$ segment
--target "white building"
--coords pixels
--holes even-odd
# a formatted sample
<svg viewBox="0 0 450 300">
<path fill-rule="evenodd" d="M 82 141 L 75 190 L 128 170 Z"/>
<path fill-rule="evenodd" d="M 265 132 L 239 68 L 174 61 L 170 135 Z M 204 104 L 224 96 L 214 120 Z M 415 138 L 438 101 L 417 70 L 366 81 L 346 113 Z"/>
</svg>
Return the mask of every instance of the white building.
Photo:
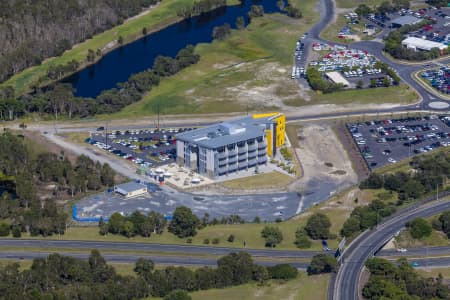
<svg viewBox="0 0 450 300">
<path fill-rule="evenodd" d="M 328 72 L 324 74 L 330 79 L 330 80 L 336 84 L 341 84 L 345 87 L 347 87 L 351 84 L 338 72 L 334 71 L 332 72 Z"/>
<path fill-rule="evenodd" d="M 431 41 L 425 39 L 414 37 L 408 37 L 402 41 L 402 45 L 407 48 L 409 49 L 413 49 L 415 51 L 429 51 L 434 48 L 438 48 L 439 49 L 441 53 L 446 49 L 447 49 L 447 45 L 446 45 L 442 43 Z"/>
<path fill-rule="evenodd" d="M 115 186 L 114 189 L 115 192 L 125 197 L 125 198 L 129 198 L 139 196 L 143 194 L 147 193 L 147 186 L 146 186 L 142 184 L 138 183 L 131 181 L 133 182 L 129 182 Z"/>
</svg>

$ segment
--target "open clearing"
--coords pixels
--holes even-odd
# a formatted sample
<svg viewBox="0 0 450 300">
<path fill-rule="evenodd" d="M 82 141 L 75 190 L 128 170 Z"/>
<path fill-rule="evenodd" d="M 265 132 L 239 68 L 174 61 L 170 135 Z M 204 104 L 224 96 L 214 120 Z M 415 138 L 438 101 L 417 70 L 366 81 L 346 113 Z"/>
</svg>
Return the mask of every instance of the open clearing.
<svg viewBox="0 0 450 300">
<path fill-rule="evenodd" d="M 239 299 L 252 300 L 256 299 L 261 300 L 271 300 L 275 299 L 286 300 L 308 300 L 312 299 L 317 300 L 325 300 L 327 295 L 327 287 L 330 275 L 326 274 L 312 276 L 308 276 L 305 272 L 301 272 L 297 279 L 286 281 L 277 281 L 273 280 L 269 281 L 263 286 L 259 286 L 255 283 L 253 283 L 221 289 L 214 289 L 190 293 L 193 300 L 211 300 L 209 299 L 222 300 Z M 162 299 L 150 297 L 146 300 L 151 300 Z"/>
</svg>

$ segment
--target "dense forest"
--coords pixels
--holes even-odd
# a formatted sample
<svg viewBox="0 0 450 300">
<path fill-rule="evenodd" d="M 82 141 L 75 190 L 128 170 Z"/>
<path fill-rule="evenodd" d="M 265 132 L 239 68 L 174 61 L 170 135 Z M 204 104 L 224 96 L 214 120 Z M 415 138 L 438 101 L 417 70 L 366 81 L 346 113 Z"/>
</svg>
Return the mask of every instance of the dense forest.
<svg viewBox="0 0 450 300">
<path fill-rule="evenodd" d="M 114 268 L 108 264 L 98 251 L 93 250 L 87 261 L 53 254 L 44 259 L 35 259 L 30 269 L 21 271 L 17 263 L 0 267 L 0 299 L 11 300 L 22 299 L 26 300 L 30 299 L 82 299 L 89 300 L 118 299 L 138 299 L 150 296 L 164 297 L 176 291 L 192 291 L 219 288 L 247 283 L 253 280 L 262 283 L 269 279 L 280 279 L 287 280 L 297 277 L 298 270 L 290 265 L 282 264 L 267 268 L 255 264 L 249 254 L 244 252 L 231 253 L 217 260 L 217 268 L 203 267 L 193 270 L 188 268 L 171 266 L 155 270 L 153 261 L 141 258 L 136 261 L 134 270 L 137 276 L 124 276 L 117 274 Z"/>
<path fill-rule="evenodd" d="M 426 299 L 448 299 L 449 295 L 449 291 L 448 286 L 444 284 L 441 274 L 438 278 L 427 278 L 420 276 L 408 262 L 405 258 L 401 259 L 395 264 L 387 260 L 379 258 L 371 258 L 366 262 L 366 266 L 370 272 L 370 278 L 363 288 L 363 295 L 365 299 L 381 300 L 384 299 L 409 299 L 413 300 Z"/>
<path fill-rule="evenodd" d="M 8 235 L 11 229 L 14 237 L 20 237 L 22 232 L 28 232 L 32 235 L 40 235 L 63 234 L 66 228 L 67 215 L 57 204 L 59 200 L 70 197 L 90 191 L 96 191 L 103 187 L 113 185 L 115 173 L 109 165 L 96 163 L 86 156 L 79 156 L 73 165 L 63 153 L 57 154 L 36 150 L 36 145 L 26 138 L 12 134 L 7 131 L 0 135 L 0 189 L 2 193 L 0 197 L 0 219 L 6 221 L 0 222 L 0 235 Z"/>
<path fill-rule="evenodd" d="M 13 0 L 2 0 L 0 4 L 0 39 L 2 43 L 0 50 L 0 83 L 14 74 L 28 67 L 41 63 L 45 58 L 61 55 L 65 50 L 69 49 L 74 45 L 123 22 L 126 18 L 136 15 L 144 8 L 156 3 L 158 0 L 129 0 L 125 1 L 117 0 L 37 0 L 33 1 Z"/>
</svg>

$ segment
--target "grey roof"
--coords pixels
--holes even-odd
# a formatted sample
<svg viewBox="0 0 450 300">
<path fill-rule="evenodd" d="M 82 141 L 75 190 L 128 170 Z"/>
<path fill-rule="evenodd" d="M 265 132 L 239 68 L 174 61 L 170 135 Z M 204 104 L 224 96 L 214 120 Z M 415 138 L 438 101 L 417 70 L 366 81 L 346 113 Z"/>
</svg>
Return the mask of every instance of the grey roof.
<svg viewBox="0 0 450 300">
<path fill-rule="evenodd" d="M 176 135 L 176 139 L 186 142 L 192 143 L 202 147 L 212 149 L 247 140 L 263 136 L 266 128 L 266 124 L 270 122 L 269 118 L 261 118 L 255 119 L 251 117 L 242 118 L 220 123 L 206 127 L 181 133 Z"/>
<path fill-rule="evenodd" d="M 142 188 L 146 188 L 146 186 L 142 184 L 138 183 L 134 182 L 136 181 L 133 181 L 125 183 L 117 185 L 116 184 L 116 189 L 120 189 L 126 192 L 127 193 L 142 189 Z"/>
<path fill-rule="evenodd" d="M 398 24 L 402 26 L 404 25 L 411 24 L 415 24 L 421 21 L 422 20 L 418 18 L 413 16 L 407 15 L 403 16 L 401 16 L 397 18 L 392 21 L 393 24 Z"/>
</svg>

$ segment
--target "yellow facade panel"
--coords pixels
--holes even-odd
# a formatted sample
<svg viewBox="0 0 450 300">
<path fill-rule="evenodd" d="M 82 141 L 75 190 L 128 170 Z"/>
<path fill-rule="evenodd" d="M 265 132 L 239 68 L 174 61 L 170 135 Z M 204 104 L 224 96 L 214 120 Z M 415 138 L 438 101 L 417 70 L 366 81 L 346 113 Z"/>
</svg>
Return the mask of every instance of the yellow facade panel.
<svg viewBox="0 0 450 300">
<path fill-rule="evenodd" d="M 274 156 L 273 155 L 273 137 L 272 130 L 268 129 L 265 130 L 266 134 L 266 140 L 267 146 L 266 148 L 267 154 L 270 157 Z"/>
</svg>

